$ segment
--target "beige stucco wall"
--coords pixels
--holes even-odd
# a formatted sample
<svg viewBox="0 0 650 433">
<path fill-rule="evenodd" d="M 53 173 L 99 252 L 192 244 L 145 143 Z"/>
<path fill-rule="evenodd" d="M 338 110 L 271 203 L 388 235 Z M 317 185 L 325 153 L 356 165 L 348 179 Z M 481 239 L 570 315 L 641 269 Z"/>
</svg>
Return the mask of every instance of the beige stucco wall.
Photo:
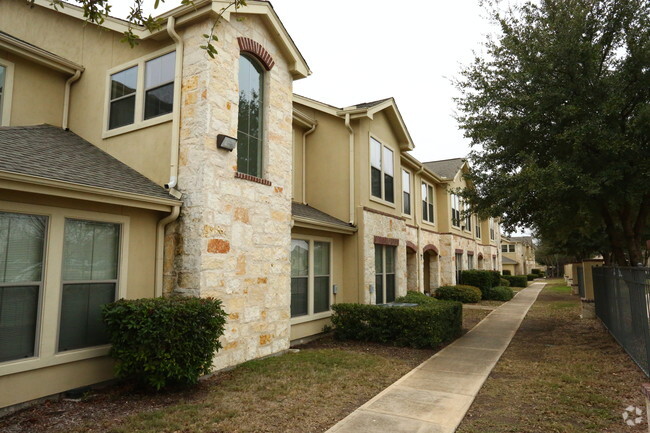
<svg viewBox="0 0 650 433">
<path fill-rule="evenodd" d="M 108 83 L 108 70 L 130 62 L 164 47 L 174 46 L 168 37 L 156 42 L 152 39 L 142 40 L 134 49 L 119 41 L 123 36 L 116 32 L 85 24 L 81 20 L 37 6 L 31 8 L 23 0 L 3 1 L 0 16 L 0 30 L 83 66 L 85 70 L 71 89 L 69 129 L 161 185 L 169 181 L 171 121 L 106 139 L 102 138 L 107 105 L 106 94 Z M 14 89 L 12 107 L 12 125 L 47 123 L 61 125 L 64 84 L 68 76 L 37 66 L 24 67 L 21 61 L 21 71 L 27 71 L 27 77 L 20 76 L 17 65 L 15 76 L 17 85 Z"/>
<path fill-rule="evenodd" d="M 203 41 L 202 34 L 209 33 L 210 22 L 198 23 L 182 34 L 186 46 L 183 75 L 183 115 L 181 127 L 179 190 L 183 192 L 185 204 L 175 229 L 178 239 L 176 263 L 177 279 L 170 284 L 174 290 L 193 295 L 219 297 L 229 317 L 222 340 L 223 348 L 214 358 L 214 367 L 218 369 L 288 349 L 290 336 L 290 262 L 292 175 L 292 79 L 287 63 L 273 37 L 259 18 L 252 16 L 240 21 L 233 15 L 230 22 L 222 22 L 218 28 L 219 54 L 216 59 L 210 61 L 199 47 Z M 217 134 L 237 136 L 239 35 L 250 38 L 261 44 L 275 60 L 275 66 L 265 74 L 263 178 L 272 184 L 267 185 L 236 177 L 237 153 L 216 148 L 214 141 Z"/>
</svg>

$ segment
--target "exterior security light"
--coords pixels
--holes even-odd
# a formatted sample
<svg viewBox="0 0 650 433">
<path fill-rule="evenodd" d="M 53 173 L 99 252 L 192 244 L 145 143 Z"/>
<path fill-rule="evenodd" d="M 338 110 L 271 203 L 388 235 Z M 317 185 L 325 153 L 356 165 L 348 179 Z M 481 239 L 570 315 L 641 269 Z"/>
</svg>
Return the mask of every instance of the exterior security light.
<svg viewBox="0 0 650 433">
<path fill-rule="evenodd" d="M 235 149 L 237 145 L 237 139 L 226 135 L 221 134 L 217 134 L 217 147 L 223 149 L 227 149 L 225 150 L 231 151 Z"/>
</svg>

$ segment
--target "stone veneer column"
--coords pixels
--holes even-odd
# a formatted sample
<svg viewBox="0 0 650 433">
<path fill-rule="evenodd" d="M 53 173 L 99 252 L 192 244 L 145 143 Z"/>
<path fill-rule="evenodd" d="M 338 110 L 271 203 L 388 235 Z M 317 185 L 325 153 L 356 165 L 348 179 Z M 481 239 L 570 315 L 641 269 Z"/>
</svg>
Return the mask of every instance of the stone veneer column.
<svg viewBox="0 0 650 433">
<path fill-rule="evenodd" d="M 197 296 L 220 298 L 229 316 L 222 341 L 223 349 L 215 356 L 214 367 L 218 369 L 281 351 L 289 347 L 290 310 L 290 241 L 292 165 L 292 78 L 284 59 L 262 21 L 252 15 L 239 22 L 234 15 L 230 22 L 221 22 L 218 28 L 218 54 L 211 60 L 199 46 L 203 44 L 202 34 L 209 33 L 209 22 L 192 26 L 183 33 L 185 51 L 182 90 L 181 134 L 178 189 L 185 195 L 181 216 L 174 228 L 176 242 L 174 267 L 177 275 L 174 291 Z M 240 49 L 237 37 L 246 37 L 261 44 L 275 60 L 273 68 L 265 73 L 264 140 L 264 184 L 235 177 L 237 160 L 236 150 L 231 152 L 215 147 L 218 133 L 237 137 L 238 107 L 238 72 Z"/>
</svg>

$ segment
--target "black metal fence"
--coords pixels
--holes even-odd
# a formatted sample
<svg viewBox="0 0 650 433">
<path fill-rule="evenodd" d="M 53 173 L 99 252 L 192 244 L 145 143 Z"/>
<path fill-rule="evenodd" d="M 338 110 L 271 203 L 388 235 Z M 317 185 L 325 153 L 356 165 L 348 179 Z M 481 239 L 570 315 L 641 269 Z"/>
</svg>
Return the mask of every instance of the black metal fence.
<svg viewBox="0 0 650 433">
<path fill-rule="evenodd" d="M 583 266 L 577 266 L 576 269 L 575 273 L 577 276 L 577 282 L 579 290 L 579 294 L 580 298 L 585 298 L 585 293 L 584 277 Z"/>
<path fill-rule="evenodd" d="M 646 374 L 650 378 L 650 268 L 635 267 L 631 268 L 607 267 L 593 267 L 593 274 L 594 291 L 596 314 L 618 342 Z"/>
</svg>

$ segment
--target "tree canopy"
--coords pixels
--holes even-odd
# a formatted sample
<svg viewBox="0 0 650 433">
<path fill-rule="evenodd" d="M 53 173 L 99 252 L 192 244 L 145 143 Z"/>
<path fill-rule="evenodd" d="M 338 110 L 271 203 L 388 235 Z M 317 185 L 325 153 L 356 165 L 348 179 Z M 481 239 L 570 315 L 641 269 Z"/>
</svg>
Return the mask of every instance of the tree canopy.
<svg viewBox="0 0 650 433">
<path fill-rule="evenodd" d="M 520 225 L 531 228 L 550 245 L 571 242 L 569 254 L 599 252 L 620 265 L 638 265 L 642 260 L 642 247 L 648 238 L 647 230 L 650 204 L 650 0 L 540 0 L 501 10 L 499 4 L 486 5 L 491 17 L 498 26 L 498 33 L 484 42 L 484 53 L 463 69 L 456 83 L 462 94 L 457 100 L 460 125 L 472 142 L 470 158 L 474 170 L 468 176 L 477 188 L 466 193 L 474 209 L 483 215 L 500 216 L 507 232 Z"/>
</svg>

